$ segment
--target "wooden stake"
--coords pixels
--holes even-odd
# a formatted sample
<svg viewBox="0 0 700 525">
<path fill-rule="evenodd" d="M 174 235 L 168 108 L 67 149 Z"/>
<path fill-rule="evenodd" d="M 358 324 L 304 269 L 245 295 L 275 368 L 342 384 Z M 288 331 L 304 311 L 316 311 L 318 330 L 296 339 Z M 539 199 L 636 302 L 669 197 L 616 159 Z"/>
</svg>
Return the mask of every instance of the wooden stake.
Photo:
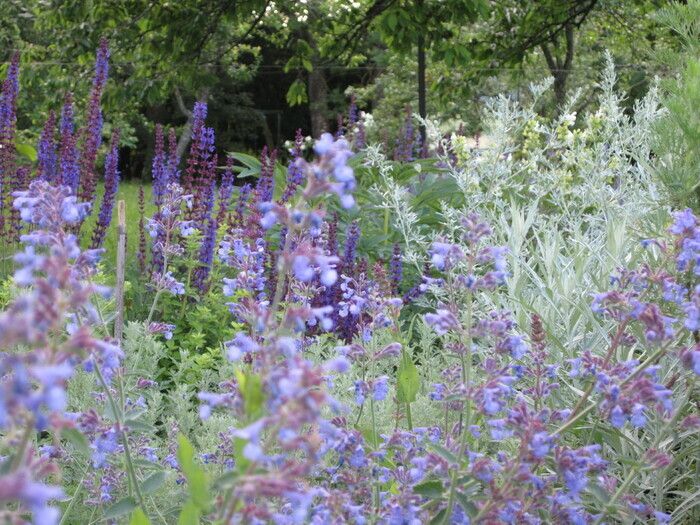
<svg viewBox="0 0 700 525">
<path fill-rule="evenodd" d="M 125 200 L 118 200 L 118 237 L 116 267 L 116 284 L 115 288 L 116 300 L 116 311 L 114 333 L 117 343 L 121 345 L 124 322 L 124 292 L 125 270 L 126 240 L 126 223 Z"/>
</svg>

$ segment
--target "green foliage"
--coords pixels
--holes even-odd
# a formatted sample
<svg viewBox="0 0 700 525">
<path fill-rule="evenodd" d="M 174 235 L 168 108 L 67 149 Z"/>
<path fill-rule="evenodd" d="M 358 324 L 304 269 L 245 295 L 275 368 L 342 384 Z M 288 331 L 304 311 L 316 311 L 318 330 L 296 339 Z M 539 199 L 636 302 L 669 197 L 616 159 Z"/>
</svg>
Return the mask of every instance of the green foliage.
<svg viewBox="0 0 700 525">
<path fill-rule="evenodd" d="M 246 373 L 239 369 L 236 372 L 236 378 L 238 382 L 240 392 L 244 402 L 245 413 L 251 421 L 256 420 L 263 413 L 263 406 L 265 399 L 260 375 L 250 372 Z"/>
<path fill-rule="evenodd" d="M 479 16 L 485 16 L 488 12 L 488 4 L 483 0 L 452 0 L 448 1 L 414 0 L 404 0 L 392 5 L 377 22 L 385 42 L 392 48 L 408 54 L 416 46 L 419 35 L 425 39 L 427 47 L 434 50 L 437 60 L 449 61 L 448 66 L 467 63 L 470 56 L 467 46 L 454 38 L 468 22 L 472 22 Z"/>
<path fill-rule="evenodd" d="M 674 75 L 665 84 L 669 90 L 665 104 L 667 113 L 656 127 L 654 151 L 658 158 L 655 166 L 658 177 L 667 190 L 672 205 L 676 207 L 691 207 L 697 212 L 700 208 L 700 123 L 700 115 L 697 110 L 700 103 L 700 61 L 697 57 L 700 52 L 700 0 L 691 0 L 687 5 L 675 4 L 660 12 L 658 17 L 678 38 L 678 49 L 673 53 L 660 53 L 658 57 L 674 70 Z"/>
<path fill-rule="evenodd" d="M 406 403 L 411 403 L 416 400 L 416 396 L 420 388 L 420 379 L 418 370 L 409 355 L 404 355 L 399 366 L 397 374 L 397 398 L 399 402 Z"/>
<path fill-rule="evenodd" d="M 208 510 L 211 498 L 209 492 L 207 475 L 201 467 L 194 461 L 194 448 L 186 437 L 181 434 L 178 438 L 179 446 L 177 456 L 179 465 L 188 483 L 189 497 L 180 514 L 178 525 L 195 525 L 199 522 L 200 516 Z"/>
<path fill-rule="evenodd" d="M 287 103 L 291 106 L 300 105 L 308 102 L 308 97 L 306 91 L 306 86 L 304 82 L 298 79 L 297 78 L 290 86 L 286 96 Z"/>
<path fill-rule="evenodd" d="M 139 508 L 132 514 L 130 521 L 130 525 L 150 525 L 150 521 L 144 512 Z"/>
</svg>

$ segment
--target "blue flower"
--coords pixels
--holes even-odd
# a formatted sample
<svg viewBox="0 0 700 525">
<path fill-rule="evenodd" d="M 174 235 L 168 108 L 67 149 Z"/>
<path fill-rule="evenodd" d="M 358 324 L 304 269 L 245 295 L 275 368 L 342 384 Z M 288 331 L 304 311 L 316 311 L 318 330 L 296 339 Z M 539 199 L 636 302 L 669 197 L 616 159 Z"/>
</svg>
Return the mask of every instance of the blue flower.
<svg viewBox="0 0 700 525">
<path fill-rule="evenodd" d="M 388 380 L 388 376 L 381 376 L 374 381 L 373 386 L 373 399 L 376 401 L 383 401 L 386 397 L 389 391 Z"/>
</svg>

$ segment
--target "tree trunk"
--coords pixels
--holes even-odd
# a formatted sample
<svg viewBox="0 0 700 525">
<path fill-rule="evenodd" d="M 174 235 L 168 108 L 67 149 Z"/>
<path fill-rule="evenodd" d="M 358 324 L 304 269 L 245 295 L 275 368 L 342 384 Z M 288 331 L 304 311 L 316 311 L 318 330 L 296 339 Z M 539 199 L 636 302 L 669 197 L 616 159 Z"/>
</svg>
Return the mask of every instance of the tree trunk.
<svg viewBox="0 0 700 525">
<path fill-rule="evenodd" d="M 546 62 L 554 80 L 553 86 L 557 113 L 566 101 L 566 95 L 567 91 L 566 86 L 571 68 L 573 64 L 575 46 L 574 25 L 570 23 L 565 26 L 565 42 L 566 46 L 563 60 L 554 55 L 546 43 L 541 46 Z"/>
<path fill-rule="evenodd" d="M 327 115 L 328 113 L 328 87 L 323 70 L 315 66 L 309 74 L 308 83 L 309 107 L 312 129 L 312 134 L 315 139 L 328 129 Z"/>
</svg>

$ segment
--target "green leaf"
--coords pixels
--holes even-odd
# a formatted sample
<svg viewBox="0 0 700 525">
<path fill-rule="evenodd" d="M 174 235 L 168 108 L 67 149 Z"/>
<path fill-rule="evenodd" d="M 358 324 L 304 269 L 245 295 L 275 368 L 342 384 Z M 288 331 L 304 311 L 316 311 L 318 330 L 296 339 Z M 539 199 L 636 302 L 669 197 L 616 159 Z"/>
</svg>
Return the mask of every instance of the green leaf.
<svg viewBox="0 0 700 525">
<path fill-rule="evenodd" d="M 589 492 L 600 502 L 602 507 L 608 504 L 610 498 L 610 494 L 597 483 L 591 483 L 588 488 Z"/>
<path fill-rule="evenodd" d="M 394 31 L 396 29 L 397 23 L 397 17 L 395 13 L 390 11 L 387 15 L 386 20 L 386 24 L 388 28 L 390 31 Z"/>
<path fill-rule="evenodd" d="M 61 431 L 61 437 L 65 438 L 73 447 L 76 451 L 78 453 L 83 456 L 88 457 L 91 455 L 91 450 L 89 446 L 88 442 L 84 435 L 76 429 L 72 429 L 68 428 Z"/>
<path fill-rule="evenodd" d="M 112 519 L 126 514 L 134 510 L 137 506 L 136 502 L 134 498 L 129 496 L 120 500 L 106 509 L 104 513 L 104 519 Z"/>
<path fill-rule="evenodd" d="M 233 446 L 233 450 L 235 459 L 235 463 L 239 472 L 241 473 L 245 472 L 250 464 L 250 460 L 247 459 L 243 454 L 243 450 L 247 442 L 245 439 L 238 437 L 234 437 Z"/>
<path fill-rule="evenodd" d="M 460 462 L 455 454 L 449 450 L 438 443 L 428 442 L 426 447 L 430 448 L 444 459 L 450 463 L 457 466 Z"/>
<path fill-rule="evenodd" d="M 436 499 L 441 497 L 444 491 L 444 487 L 442 482 L 438 480 L 430 480 L 414 486 L 414 492 L 422 496 L 432 499 Z"/>
<path fill-rule="evenodd" d="M 256 374 L 246 374 L 237 369 L 236 374 L 238 381 L 240 391 L 244 401 L 245 412 L 249 420 L 255 420 L 261 415 L 264 401 L 264 394 L 262 386 L 262 381 L 260 376 Z"/>
<path fill-rule="evenodd" d="M 137 508 L 131 516 L 130 525 L 150 525 L 150 521 L 146 515 L 141 508 Z"/>
<path fill-rule="evenodd" d="M 478 514 L 478 510 L 476 506 L 468 498 L 464 493 L 459 490 L 458 489 L 455 493 L 456 498 L 462 508 L 465 512 L 470 518 L 474 518 Z"/>
<path fill-rule="evenodd" d="M 188 501 L 182 509 L 178 519 L 178 525 L 199 525 L 200 521 L 200 517 L 201 513 L 197 505 L 192 501 Z"/>
<path fill-rule="evenodd" d="M 146 495 L 151 494 L 157 491 L 164 483 L 167 477 L 165 471 L 156 472 L 143 481 L 141 485 L 141 492 Z"/>
<path fill-rule="evenodd" d="M 398 371 L 397 394 L 398 401 L 404 403 L 410 403 L 416 400 L 415 399 L 420 387 L 420 378 L 417 368 L 409 356 L 405 356 L 400 365 Z"/>
<path fill-rule="evenodd" d="M 127 422 L 138 420 L 142 416 L 147 413 L 147 410 L 143 408 L 136 408 L 126 412 L 124 415 L 124 421 Z"/>
<path fill-rule="evenodd" d="M 299 79 L 296 79 L 290 86 L 287 93 L 286 98 L 287 102 L 291 107 L 303 104 L 307 102 L 308 100 L 305 83 Z"/>
<path fill-rule="evenodd" d="M 137 420 L 132 420 L 127 423 L 128 429 L 137 433 L 146 434 L 152 434 L 156 432 L 155 427 L 149 423 L 143 421 Z"/>
<path fill-rule="evenodd" d="M 213 484 L 213 488 L 218 490 L 230 488 L 234 486 L 238 480 L 239 474 L 237 471 L 231 471 L 224 474 L 215 480 Z"/>
<path fill-rule="evenodd" d="M 443 508 L 436 514 L 430 522 L 431 525 L 435 525 L 443 523 L 445 521 L 446 509 L 447 508 Z"/>
<path fill-rule="evenodd" d="M 194 462 L 194 450 L 190 442 L 184 435 L 180 434 L 179 439 L 179 446 L 177 456 L 179 464 L 186 478 L 188 483 L 191 500 L 199 509 L 206 509 L 209 505 L 209 501 L 208 484 L 206 474 L 202 468 Z"/>
<path fill-rule="evenodd" d="M 36 162 L 37 158 L 37 152 L 35 148 L 31 145 L 27 143 L 16 143 L 15 146 L 18 153 L 33 162 Z"/>
</svg>

